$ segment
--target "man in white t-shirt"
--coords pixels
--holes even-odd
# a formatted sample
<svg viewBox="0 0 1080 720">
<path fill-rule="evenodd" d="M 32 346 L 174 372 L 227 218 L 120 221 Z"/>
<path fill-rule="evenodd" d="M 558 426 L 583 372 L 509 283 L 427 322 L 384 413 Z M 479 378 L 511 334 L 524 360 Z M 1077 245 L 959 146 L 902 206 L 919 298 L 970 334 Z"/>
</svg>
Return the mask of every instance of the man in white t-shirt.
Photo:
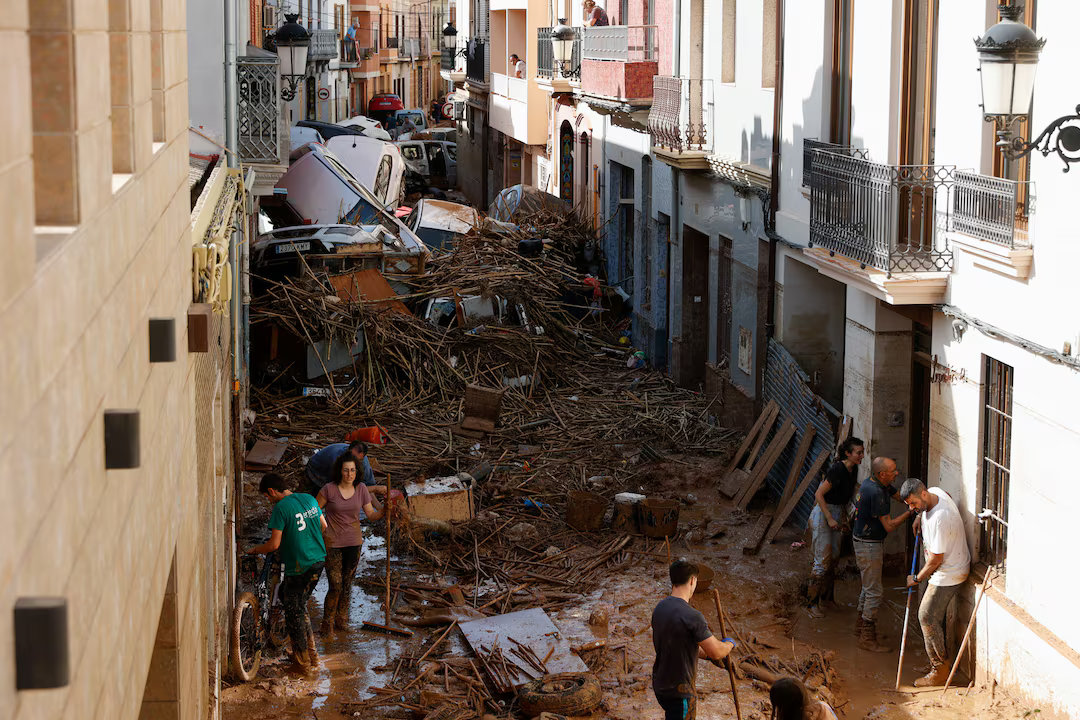
<svg viewBox="0 0 1080 720">
<path fill-rule="evenodd" d="M 510 65 L 515 77 L 518 78 L 525 78 L 526 72 L 526 66 L 525 62 L 521 60 L 517 54 L 511 54 L 510 59 Z"/>
<path fill-rule="evenodd" d="M 917 575 L 908 575 L 907 586 L 912 587 L 929 578 L 929 584 L 920 604 L 919 619 L 930 664 L 929 671 L 926 676 L 915 681 L 914 686 L 934 686 L 943 685 L 948 675 L 949 667 L 944 638 L 943 623 L 949 603 L 957 594 L 969 574 L 970 558 L 963 521 L 956 505 L 950 496 L 939 488 L 928 489 L 919 479 L 910 478 L 903 483 L 898 496 L 915 512 L 922 511 L 921 522 L 925 564 Z"/>
</svg>

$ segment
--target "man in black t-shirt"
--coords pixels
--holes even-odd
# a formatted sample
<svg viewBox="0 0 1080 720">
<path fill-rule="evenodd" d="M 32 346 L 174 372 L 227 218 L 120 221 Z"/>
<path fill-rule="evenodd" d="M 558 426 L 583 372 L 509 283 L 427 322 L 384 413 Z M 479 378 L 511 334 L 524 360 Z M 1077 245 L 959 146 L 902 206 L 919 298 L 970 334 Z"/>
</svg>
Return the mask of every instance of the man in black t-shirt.
<svg viewBox="0 0 1080 720">
<path fill-rule="evenodd" d="M 840 445 L 839 460 L 830 467 L 815 494 L 815 505 L 808 522 L 812 532 L 813 567 L 808 587 L 809 613 L 814 618 L 824 617 L 824 611 L 819 607 L 819 603 L 835 607 L 834 594 L 835 566 L 839 556 L 841 540 L 841 527 L 846 519 L 847 509 L 854 492 L 858 471 L 865 454 L 863 440 L 851 436 Z"/>
<path fill-rule="evenodd" d="M 887 534 L 903 524 L 911 513 L 909 509 L 895 518 L 890 517 L 890 497 L 897 494 L 897 489 L 891 484 L 898 474 L 895 461 L 886 457 L 877 457 L 872 461 L 871 476 L 860 485 L 856 499 L 856 514 L 853 532 L 854 547 L 862 585 L 858 606 L 858 615 L 856 629 L 859 636 L 858 648 L 873 652 L 890 652 L 889 648 L 878 643 L 876 632 L 877 615 L 884 593 L 882 581 L 883 542 Z"/>
<path fill-rule="evenodd" d="M 665 712 L 665 720 L 693 720 L 696 716 L 696 662 L 699 657 L 705 657 L 718 666 L 736 645 L 729 637 L 718 641 L 710 631 L 703 614 L 688 604 L 697 586 L 698 566 L 684 559 L 677 559 L 668 569 L 673 588 L 671 595 L 660 602 L 654 610 L 651 622 L 655 655 L 652 677 L 653 690 L 658 702 Z"/>
</svg>

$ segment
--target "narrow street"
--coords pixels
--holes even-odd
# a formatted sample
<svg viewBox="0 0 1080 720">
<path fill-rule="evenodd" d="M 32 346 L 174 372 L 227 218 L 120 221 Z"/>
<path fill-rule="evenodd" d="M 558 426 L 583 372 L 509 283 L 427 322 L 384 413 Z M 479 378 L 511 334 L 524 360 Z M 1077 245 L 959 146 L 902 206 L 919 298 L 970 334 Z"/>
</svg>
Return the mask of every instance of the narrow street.
<svg viewBox="0 0 1080 720">
<path fill-rule="evenodd" d="M 674 462 L 654 464 L 642 472 L 660 483 L 666 496 L 696 495 L 697 503 L 684 507 L 680 520 L 684 527 L 707 525 L 711 538 L 688 544 L 684 536 L 673 541 L 673 552 L 719 569 L 714 584 L 735 627 L 766 665 L 800 668 L 820 685 L 820 666 L 813 666 L 814 653 L 821 653 L 830 671 L 819 695 L 830 699 L 841 718 L 900 720 L 907 718 L 1019 718 L 1029 710 L 1000 691 L 968 690 L 965 678 L 942 699 L 940 689 L 893 691 L 897 653 L 877 654 L 858 650 L 851 629 L 859 586 L 857 575 L 847 571 L 837 593 L 840 610 L 819 621 L 806 616 L 799 590 L 806 585 L 807 550 L 789 548 L 801 535 L 789 527 L 757 557 L 744 557 L 740 549 L 753 524 L 753 515 L 736 511 L 714 491 L 700 485 L 721 463 L 704 458 L 680 457 Z M 315 672 L 299 673 L 282 657 L 265 658 L 258 681 L 227 688 L 222 696 L 227 718 L 238 720 L 278 717 L 346 718 L 353 717 L 403 717 L 392 702 L 371 706 L 372 687 L 406 687 L 417 673 L 407 662 L 423 653 L 447 626 L 416 628 L 417 636 L 404 640 L 359 629 L 363 620 L 383 618 L 381 594 L 385 564 L 383 537 L 368 528 L 352 606 L 350 629 L 318 640 L 323 665 Z M 604 650 L 586 652 L 583 659 L 596 671 L 604 689 L 604 705 L 586 717 L 631 719 L 658 715 L 649 684 L 653 653 L 648 625 L 652 608 L 668 591 L 665 542 L 639 538 L 626 546 L 627 552 L 646 553 L 605 569 L 595 588 L 576 597 L 551 615 L 555 625 L 574 647 L 601 638 L 626 653 Z M 725 673 L 702 662 L 699 666 L 699 718 L 735 717 L 729 683 Z M 391 556 L 395 585 L 460 586 L 471 595 L 471 578 L 441 575 L 403 555 Z M 768 718 L 768 686 L 746 676 L 738 681 L 743 718 Z M 903 592 L 889 591 L 882 626 L 888 642 L 896 647 L 902 624 Z M 451 680 L 448 693 L 438 670 L 428 684 L 414 685 L 404 698 L 410 704 L 453 695 L 461 686 Z M 460 634 L 454 631 L 429 657 L 429 662 L 452 664 L 472 654 Z M 566 543 L 596 544 L 609 537 L 564 532 L 558 520 L 540 520 Z M 926 659 L 913 629 L 904 678 L 914 677 L 914 667 Z M 266 508 L 254 508 L 245 525 L 251 543 L 258 539 Z M 588 625 L 590 612 L 604 604 L 614 609 L 607 629 Z M 693 603 L 713 624 L 717 615 L 707 594 L 698 594 Z M 318 619 L 326 587 L 325 577 L 317 587 L 308 611 Z M 523 601 L 512 606 L 520 610 L 538 600 L 523 593 Z M 902 578 L 886 577 L 886 587 L 896 586 Z"/>
</svg>

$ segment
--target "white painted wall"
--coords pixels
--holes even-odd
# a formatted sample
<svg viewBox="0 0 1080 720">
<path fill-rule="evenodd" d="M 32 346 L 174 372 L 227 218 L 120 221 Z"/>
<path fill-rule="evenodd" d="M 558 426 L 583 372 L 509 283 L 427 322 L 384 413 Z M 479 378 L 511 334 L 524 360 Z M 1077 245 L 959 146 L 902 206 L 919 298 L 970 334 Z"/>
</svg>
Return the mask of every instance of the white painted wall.
<svg viewBox="0 0 1080 720">
<path fill-rule="evenodd" d="M 218 144 L 225 145 L 225 58 L 224 7 L 220 0 L 189 0 L 187 4 L 188 49 L 187 54 L 190 125 L 213 139 Z M 193 133 L 189 133 L 191 153 L 214 154 L 222 152 L 219 147 Z M 227 0 L 239 5 L 238 0 Z"/>
<path fill-rule="evenodd" d="M 713 2 L 707 7 L 705 15 L 703 62 L 703 77 L 713 79 L 714 107 L 713 152 L 735 161 L 751 164 L 767 171 L 771 165 L 774 89 L 762 87 L 762 64 L 763 8 L 761 2 L 739 2 L 736 15 L 736 39 L 735 83 L 722 83 L 723 32 L 721 19 L 722 7 L 721 2 Z M 689 77 L 689 35 L 683 32 L 683 75 Z M 689 23 L 689 3 L 683 2 L 683 21 Z"/>
</svg>

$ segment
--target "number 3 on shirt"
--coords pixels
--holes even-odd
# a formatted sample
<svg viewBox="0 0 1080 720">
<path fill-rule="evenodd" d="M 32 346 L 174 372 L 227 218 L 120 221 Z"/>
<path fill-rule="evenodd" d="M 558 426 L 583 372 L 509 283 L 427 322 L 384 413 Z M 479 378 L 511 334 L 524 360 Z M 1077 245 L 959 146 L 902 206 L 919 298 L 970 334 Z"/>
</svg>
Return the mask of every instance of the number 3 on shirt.
<svg viewBox="0 0 1080 720">
<path fill-rule="evenodd" d="M 297 530 L 301 532 L 306 529 L 306 521 L 304 520 L 303 513 L 297 513 L 293 516 L 297 519 Z"/>
</svg>

